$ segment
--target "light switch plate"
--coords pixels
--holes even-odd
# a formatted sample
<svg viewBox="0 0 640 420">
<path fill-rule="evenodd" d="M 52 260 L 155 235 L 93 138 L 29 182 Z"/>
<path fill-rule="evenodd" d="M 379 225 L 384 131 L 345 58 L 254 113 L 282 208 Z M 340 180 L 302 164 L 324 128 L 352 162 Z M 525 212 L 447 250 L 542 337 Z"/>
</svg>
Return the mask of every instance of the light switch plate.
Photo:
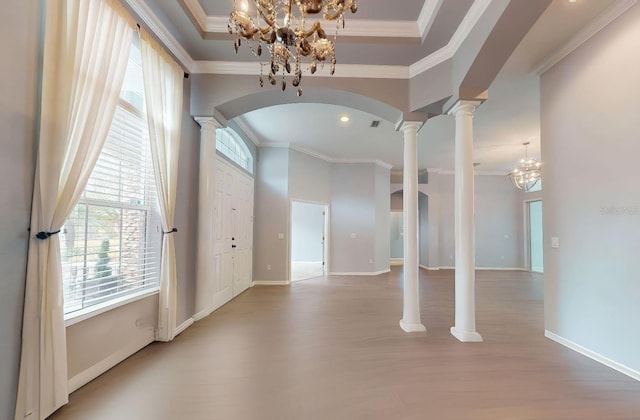
<svg viewBox="0 0 640 420">
<path fill-rule="evenodd" d="M 284 237 L 284 233 L 278 233 L 278 239 L 282 240 L 283 238 L 284 240 L 285 235 Z"/>
<path fill-rule="evenodd" d="M 556 249 L 559 248 L 559 238 L 557 237 L 552 237 L 551 240 L 551 247 Z"/>
</svg>

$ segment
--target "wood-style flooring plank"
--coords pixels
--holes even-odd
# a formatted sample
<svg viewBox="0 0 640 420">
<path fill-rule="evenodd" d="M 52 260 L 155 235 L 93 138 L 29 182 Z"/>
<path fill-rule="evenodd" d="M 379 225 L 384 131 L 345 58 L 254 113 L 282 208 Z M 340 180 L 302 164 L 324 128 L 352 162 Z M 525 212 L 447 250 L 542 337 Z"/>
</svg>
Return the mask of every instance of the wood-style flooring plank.
<svg viewBox="0 0 640 420">
<path fill-rule="evenodd" d="M 154 343 L 71 395 L 70 402 L 51 417 L 57 420 L 288 420 L 365 419 L 369 420 L 468 419 L 488 420 L 503 419 L 640 419 L 640 383 L 543 337 L 543 288 L 541 275 L 521 272 L 477 272 L 477 324 L 484 343 L 460 343 L 448 333 L 454 318 L 453 271 L 420 272 L 422 318 L 428 333 L 405 334 L 398 325 L 402 312 L 401 267 L 394 267 L 389 274 L 372 277 L 326 277 L 299 282 L 289 286 L 256 286 L 182 333 L 171 343 Z"/>
</svg>

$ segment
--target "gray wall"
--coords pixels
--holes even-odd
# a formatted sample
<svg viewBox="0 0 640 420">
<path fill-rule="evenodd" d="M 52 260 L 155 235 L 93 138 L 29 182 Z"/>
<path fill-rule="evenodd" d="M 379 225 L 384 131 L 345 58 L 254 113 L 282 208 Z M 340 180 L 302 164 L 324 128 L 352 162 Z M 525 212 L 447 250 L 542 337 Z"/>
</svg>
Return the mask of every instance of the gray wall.
<svg viewBox="0 0 640 420">
<path fill-rule="evenodd" d="M 292 199 L 308 201 L 319 203 L 329 204 L 331 199 L 331 172 L 332 168 L 331 163 L 325 161 L 308 155 L 295 150 L 289 150 L 289 193 Z"/>
<path fill-rule="evenodd" d="M 254 225 L 254 242 L 253 281 L 287 281 L 288 273 L 287 261 L 288 249 L 287 240 L 289 213 L 289 195 L 288 191 L 289 173 L 289 150 L 284 148 L 259 148 L 255 184 Z M 285 239 L 278 239 L 278 233 L 285 234 Z"/>
<path fill-rule="evenodd" d="M 523 234 L 524 230 L 523 207 L 523 196 L 520 190 L 513 187 L 507 176 L 498 175 L 476 175 L 474 193 L 475 246 L 476 268 L 519 269 L 524 268 Z M 425 250 L 421 248 L 421 264 L 433 268 L 452 268 L 455 264 L 454 175 L 431 173 L 430 184 L 425 186 L 420 185 L 420 191 L 428 195 L 428 210 L 426 218 L 428 248 L 423 256 Z M 422 263 L 425 257 L 428 264 Z"/>
<path fill-rule="evenodd" d="M 421 266 L 428 267 L 429 265 L 429 210 L 428 205 L 429 201 L 427 196 L 419 194 L 418 203 L 419 212 L 418 210 L 419 248 L 419 263 Z"/>
<path fill-rule="evenodd" d="M 0 418 L 6 419 L 13 418 L 15 403 L 20 355 L 20 343 L 25 277 L 29 219 L 33 184 L 35 129 L 38 83 L 38 58 L 40 46 L 40 2 L 11 1 L 3 3 L 3 10 L 0 16 L 0 27 L 3 35 L 0 39 L 0 93 L 0 181 L 0 231 L 0 350 Z"/>
<path fill-rule="evenodd" d="M 178 326 L 195 314 L 196 252 L 198 196 L 200 129 L 198 125 L 189 114 L 190 92 L 190 79 L 185 79 L 184 84 L 183 114 L 181 132 L 181 142 L 179 166 L 177 196 L 174 225 L 178 228 L 178 232 L 175 236 L 175 241 L 178 287 L 178 307 L 177 322 Z"/>
<path fill-rule="evenodd" d="M 376 219 L 374 163 L 361 164 L 341 163 L 334 163 L 332 174 L 332 197 L 330 217 L 331 234 L 330 253 L 330 272 L 374 272 Z M 388 214 L 389 204 L 384 210 Z"/>
<path fill-rule="evenodd" d="M 389 270 L 389 221 L 390 191 L 389 170 L 373 163 L 331 163 L 292 149 L 263 147 L 259 149 L 256 182 L 254 243 L 254 281 L 279 282 L 288 280 L 289 239 L 290 201 L 295 200 L 329 204 L 329 272 L 358 273 L 370 273 Z M 278 233 L 285 233 L 286 240 L 277 239 Z M 271 271 L 265 268 L 271 264 Z"/>
<path fill-rule="evenodd" d="M 374 266 L 373 271 L 378 272 L 388 270 L 390 261 L 390 232 L 389 228 L 390 220 L 390 215 L 389 211 L 390 203 L 390 173 L 389 169 L 378 165 L 374 165 L 375 191 L 374 189 L 375 211 L 375 245 Z"/>
<path fill-rule="evenodd" d="M 322 240 L 324 232 L 324 205 L 300 202 L 292 202 L 291 211 L 291 261 L 298 262 L 319 262 L 323 261 L 323 247 Z"/>
<path fill-rule="evenodd" d="M 524 268 L 523 253 L 523 232 L 524 224 L 522 203 L 520 199 L 520 191 L 512 185 L 507 176 L 475 176 L 475 237 L 476 245 L 475 258 L 477 267 L 514 268 Z"/>
<path fill-rule="evenodd" d="M 390 197 L 390 210 L 393 211 L 398 211 L 402 212 L 403 210 L 403 191 L 397 191 L 393 193 L 392 193 Z"/>
<path fill-rule="evenodd" d="M 404 237 L 402 233 L 403 227 L 403 212 L 399 211 L 392 211 L 390 214 L 390 258 L 404 258 Z"/>
<path fill-rule="evenodd" d="M 640 371 L 640 287 L 637 262 L 640 251 L 640 194 L 637 158 L 640 153 L 640 121 L 638 114 L 640 52 L 640 5 L 635 5 L 625 13 L 542 76 L 541 117 L 543 176 L 545 292 L 545 326 L 547 330 L 636 371 Z M 551 237 L 559 237 L 559 249 L 550 248 Z"/>
</svg>

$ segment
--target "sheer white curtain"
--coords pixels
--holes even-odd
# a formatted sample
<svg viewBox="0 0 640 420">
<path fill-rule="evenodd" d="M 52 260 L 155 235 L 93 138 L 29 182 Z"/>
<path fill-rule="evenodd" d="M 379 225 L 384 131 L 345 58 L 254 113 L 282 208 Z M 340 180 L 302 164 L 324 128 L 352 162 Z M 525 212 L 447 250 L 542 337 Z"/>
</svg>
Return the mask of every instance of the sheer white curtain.
<svg viewBox="0 0 640 420">
<path fill-rule="evenodd" d="M 46 2 L 46 17 L 40 131 L 33 199 L 23 322 L 20 374 L 15 419 L 43 419 L 68 402 L 67 377 L 66 339 L 63 315 L 63 296 L 59 239 L 57 234 L 79 198 L 90 175 L 106 138 L 117 103 L 127 65 L 135 24 L 115 0 L 56 0 Z"/>
<path fill-rule="evenodd" d="M 177 230 L 173 227 L 176 199 L 177 182 L 183 91 L 183 70 L 146 32 L 140 31 L 142 62 L 146 107 L 153 164 L 157 187 L 163 230 L 164 231 L 162 249 L 160 279 L 160 294 L 157 341 L 170 341 L 175 337 L 177 304 L 177 282 L 174 235 Z"/>
</svg>

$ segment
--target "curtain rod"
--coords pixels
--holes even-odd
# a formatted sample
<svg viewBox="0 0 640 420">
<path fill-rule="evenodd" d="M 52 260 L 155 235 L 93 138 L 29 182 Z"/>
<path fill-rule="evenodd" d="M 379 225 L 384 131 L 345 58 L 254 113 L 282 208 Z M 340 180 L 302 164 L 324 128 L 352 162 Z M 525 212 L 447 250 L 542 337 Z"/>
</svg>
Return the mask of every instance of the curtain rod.
<svg viewBox="0 0 640 420">
<path fill-rule="evenodd" d="M 190 77 L 189 73 L 185 72 L 183 74 L 183 78 L 186 79 L 188 79 Z M 141 29 L 141 27 L 139 23 L 136 23 L 137 28 L 140 29 Z"/>
</svg>

